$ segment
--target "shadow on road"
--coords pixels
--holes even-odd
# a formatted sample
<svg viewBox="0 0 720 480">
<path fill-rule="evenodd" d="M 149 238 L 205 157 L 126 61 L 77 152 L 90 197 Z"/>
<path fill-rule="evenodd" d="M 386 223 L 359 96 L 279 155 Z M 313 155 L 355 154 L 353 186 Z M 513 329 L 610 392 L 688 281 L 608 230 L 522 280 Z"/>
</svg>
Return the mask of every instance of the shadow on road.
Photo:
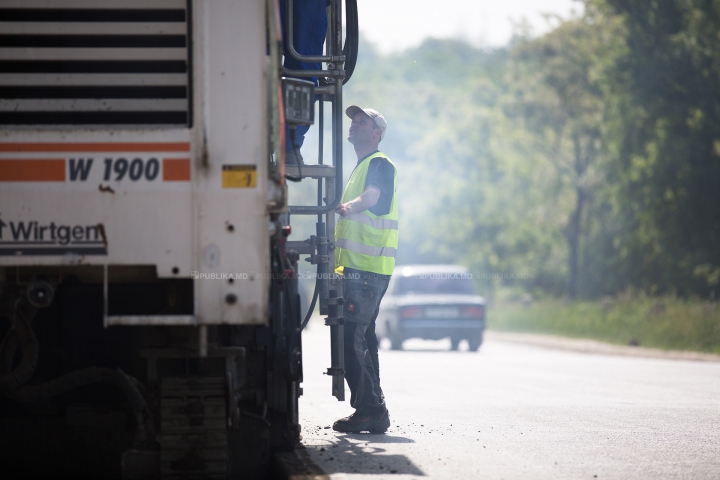
<svg viewBox="0 0 720 480">
<path fill-rule="evenodd" d="M 447 349 L 425 348 L 420 348 L 417 347 L 413 348 L 405 348 L 399 351 L 393 351 L 389 349 L 384 349 L 380 351 L 384 353 L 387 351 L 400 354 L 405 353 L 440 353 L 461 355 L 465 355 L 478 354 L 478 351 L 462 350 L 464 349 L 456 350 Z M 482 350 L 481 346 L 480 353 Z"/>
<path fill-rule="evenodd" d="M 367 442 L 376 443 L 415 443 L 415 441 L 406 437 L 386 435 L 368 434 L 361 434 L 347 434 L 337 437 L 340 439 L 348 439 Z"/>
<path fill-rule="evenodd" d="M 401 443 L 416 443 L 411 439 L 398 436 L 361 434 L 349 434 L 338 437 L 328 445 L 305 445 L 306 449 L 314 460 L 319 460 L 319 465 L 326 474 L 343 473 L 380 474 L 407 474 L 419 476 L 425 476 L 424 472 L 412 463 L 407 456 L 399 454 L 385 454 L 386 449 L 376 446 L 380 444 Z"/>
</svg>

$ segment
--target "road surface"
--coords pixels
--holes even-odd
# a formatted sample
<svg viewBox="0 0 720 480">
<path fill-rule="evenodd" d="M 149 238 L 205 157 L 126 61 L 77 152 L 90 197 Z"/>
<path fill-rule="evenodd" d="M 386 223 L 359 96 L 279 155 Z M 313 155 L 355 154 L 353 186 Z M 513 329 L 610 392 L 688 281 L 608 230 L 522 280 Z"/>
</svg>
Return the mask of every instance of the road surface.
<svg viewBox="0 0 720 480">
<path fill-rule="evenodd" d="M 303 442 L 310 458 L 333 480 L 398 478 L 435 479 L 716 479 L 720 478 L 720 363 L 593 354 L 543 348 L 489 338 L 478 352 L 449 351 L 449 341 L 405 341 L 406 351 L 380 351 L 382 385 L 393 425 L 385 435 L 339 434 L 330 429 L 333 421 L 352 412 L 348 402 L 340 402 L 330 396 L 331 378 L 322 374 L 329 365 L 329 329 L 316 317 L 303 334 L 304 366 L 304 395 L 300 401 Z"/>
</svg>

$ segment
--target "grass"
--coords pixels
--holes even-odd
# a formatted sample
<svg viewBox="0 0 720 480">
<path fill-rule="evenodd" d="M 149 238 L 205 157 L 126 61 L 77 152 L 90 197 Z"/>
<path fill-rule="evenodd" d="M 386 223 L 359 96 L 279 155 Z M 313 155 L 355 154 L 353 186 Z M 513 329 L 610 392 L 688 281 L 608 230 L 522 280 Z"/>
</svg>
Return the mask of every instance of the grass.
<svg viewBox="0 0 720 480">
<path fill-rule="evenodd" d="M 565 302 L 561 300 L 542 300 L 524 305 L 520 303 L 501 303 L 488 310 L 488 328 L 500 331 L 527 332 L 552 334 L 578 338 L 588 338 L 623 345 L 635 345 L 672 350 L 688 350 L 720 354 L 720 308 L 717 303 L 699 300 L 685 300 L 673 297 L 658 298 L 626 295 L 611 299 L 607 298 L 600 301 L 587 301 Z"/>
</svg>

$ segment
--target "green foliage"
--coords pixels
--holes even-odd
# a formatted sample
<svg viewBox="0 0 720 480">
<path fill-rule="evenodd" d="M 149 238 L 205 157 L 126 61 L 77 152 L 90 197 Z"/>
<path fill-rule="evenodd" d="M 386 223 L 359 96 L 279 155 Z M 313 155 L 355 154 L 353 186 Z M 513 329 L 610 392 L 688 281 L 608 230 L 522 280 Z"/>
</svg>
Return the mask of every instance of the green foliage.
<svg viewBox="0 0 720 480">
<path fill-rule="evenodd" d="M 344 101 L 379 109 L 390 123 L 387 136 L 380 146 L 399 166 L 400 232 L 399 263 L 459 262 L 471 268 L 482 292 L 491 298 L 499 287 L 541 294 L 600 298 L 633 287 L 652 294 L 713 296 L 720 283 L 720 81 L 720 2 L 701 0 L 587 0 L 583 16 L 559 22 L 553 31 L 537 39 L 518 37 L 506 49 L 479 49 L 457 40 L 428 40 L 417 48 L 381 56 L 372 45 L 362 41 L 357 69 L 344 94 Z M 354 153 L 348 145 L 345 165 L 348 175 L 355 163 Z M 308 188 L 302 196 L 313 204 L 314 189 Z"/>
<path fill-rule="evenodd" d="M 629 53 L 614 67 L 617 77 L 624 79 L 624 83 L 616 85 L 608 98 L 622 116 L 615 119 L 616 130 L 611 133 L 618 149 L 609 170 L 618 183 L 615 216 L 619 231 L 615 240 L 620 249 L 615 268 L 624 272 L 626 282 L 651 291 L 676 291 L 680 293 L 713 294 L 713 275 L 703 275 L 720 268 L 720 165 L 716 148 L 720 124 L 720 18 L 720 2 L 698 0 L 667 0 L 648 3 L 635 0 L 608 0 L 609 4 L 626 19 Z"/>
<path fill-rule="evenodd" d="M 567 303 L 557 300 L 545 300 L 525 306 L 518 303 L 500 304 L 488 312 L 489 328 L 506 331 L 541 333 L 547 333 L 580 338 L 592 338 L 618 344 L 633 344 L 648 347 L 681 350 L 691 350 L 720 353 L 720 310 L 717 303 L 698 300 L 685 300 L 674 297 L 651 297 L 640 295 L 624 294 L 614 299 L 608 298 L 598 301 L 580 301 Z"/>
</svg>

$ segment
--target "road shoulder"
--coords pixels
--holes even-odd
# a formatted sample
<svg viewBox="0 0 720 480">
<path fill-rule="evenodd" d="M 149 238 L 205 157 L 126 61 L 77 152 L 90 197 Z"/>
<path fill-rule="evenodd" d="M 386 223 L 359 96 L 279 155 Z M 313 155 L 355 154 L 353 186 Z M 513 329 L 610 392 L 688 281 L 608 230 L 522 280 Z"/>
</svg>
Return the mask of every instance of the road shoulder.
<svg viewBox="0 0 720 480">
<path fill-rule="evenodd" d="M 566 350 L 585 353 L 601 354 L 677 360 L 720 362 L 720 355 L 689 351 L 664 350 L 637 346 L 626 346 L 613 344 L 587 339 L 577 339 L 552 335 L 529 333 L 503 332 L 488 329 L 485 333 L 487 340 L 526 344 L 545 348 Z"/>
</svg>

